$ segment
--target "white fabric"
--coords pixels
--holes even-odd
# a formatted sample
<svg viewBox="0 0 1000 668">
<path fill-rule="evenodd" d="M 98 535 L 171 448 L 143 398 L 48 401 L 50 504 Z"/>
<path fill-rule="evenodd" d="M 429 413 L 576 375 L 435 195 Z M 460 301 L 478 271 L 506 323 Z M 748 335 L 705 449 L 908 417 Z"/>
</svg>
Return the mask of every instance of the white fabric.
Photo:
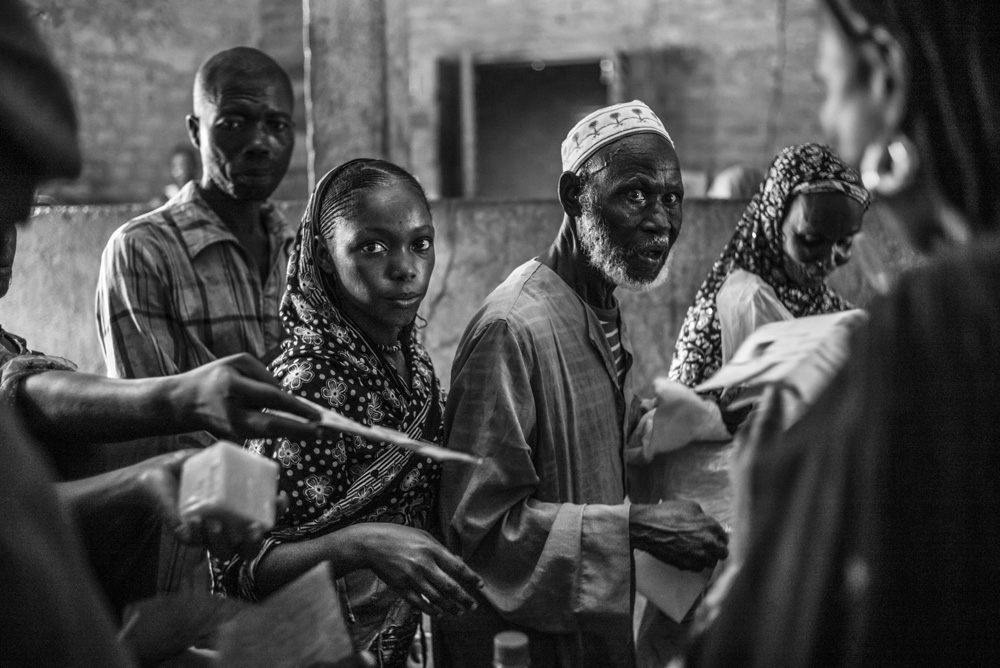
<svg viewBox="0 0 1000 668">
<path fill-rule="evenodd" d="M 564 171 L 575 172 L 584 162 L 601 148 L 624 137 L 641 133 L 654 133 L 666 138 L 673 147 L 673 142 L 659 118 L 647 105 L 640 101 L 633 101 L 609 106 L 593 112 L 580 121 L 570 130 L 561 146 L 562 167 Z"/>
<path fill-rule="evenodd" d="M 719 407 L 715 402 L 704 398 L 682 383 L 658 376 L 653 382 L 656 395 L 656 407 L 642 417 L 636 431 L 640 448 L 638 452 L 633 449 L 629 454 L 631 462 L 650 462 L 656 455 L 677 450 L 695 441 L 717 442 L 730 440 L 731 436 L 722 419 Z"/>
<path fill-rule="evenodd" d="M 772 287 L 755 274 L 741 269 L 731 272 L 717 294 L 716 303 L 719 318 L 722 347 L 722 365 L 726 364 L 739 346 L 749 335 L 761 325 L 773 322 L 793 319 L 793 315 L 778 298 Z"/>
</svg>

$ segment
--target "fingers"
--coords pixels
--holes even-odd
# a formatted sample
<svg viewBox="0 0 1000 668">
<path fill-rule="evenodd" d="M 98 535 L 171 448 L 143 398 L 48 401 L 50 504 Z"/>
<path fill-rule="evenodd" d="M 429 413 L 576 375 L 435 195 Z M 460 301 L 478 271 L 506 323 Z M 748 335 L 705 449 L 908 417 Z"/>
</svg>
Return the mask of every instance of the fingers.
<svg viewBox="0 0 1000 668">
<path fill-rule="evenodd" d="M 424 613 L 436 617 L 446 614 L 458 615 L 477 607 L 474 592 L 483 585 L 482 580 L 458 558 L 425 531 L 397 525 L 371 525 L 365 544 L 368 549 L 367 559 L 374 570 L 404 598 Z"/>
<path fill-rule="evenodd" d="M 187 449 L 161 455 L 142 462 L 130 469 L 147 497 L 154 503 L 167 526 L 176 527 L 181 524 L 178 508 L 179 485 L 183 462 L 199 450 Z"/>
<path fill-rule="evenodd" d="M 721 526 L 712 519 L 706 528 L 706 534 L 703 539 L 698 553 L 704 556 L 704 564 L 700 568 L 705 568 L 713 563 L 727 558 L 729 553 L 728 546 L 729 536 Z"/>
<path fill-rule="evenodd" d="M 265 365 L 250 355 L 245 353 L 241 353 L 223 358 L 218 362 L 238 371 L 242 375 L 257 381 L 265 383 L 272 386 L 276 386 L 277 382 L 273 376 L 267 369 Z"/>
<path fill-rule="evenodd" d="M 415 607 L 432 618 L 442 617 L 445 613 L 444 609 L 433 603 L 427 596 L 416 590 L 408 590 L 402 596 Z"/>
<path fill-rule="evenodd" d="M 470 568 L 457 556 L 449 552 L 442 546 L 441 551 L 437 558 L 438 566 L 449 578 L 456 588 L 463 596 L 467 607 L 475 607 L 475 599 L 472 594 L 484 586 L 484 582 L 481 577 Z"/>
<path fill-rule="evenodd" d="M 237 423 L 232 425 L 234 435 L 240 439 L 253 438 L 275 438 L 282 437 L 292 440 L 307 440 L 321 437 L 322 431 L 318 424 L 267 412 L 249 410 L 242 415 Z"/>
<path fill-rule="evenodd" d="M 444 613 L 459 615 L 467 611 L 476 609 L 478 604 L 473 594 L 484 585 L 482 579 L 457 557 L 449 552 L 442 546 L 438 545 L 434 555 L 435 564 L 427 571 L 426 576 L 417 582 L 418 590 L 424 602 Z"/>
<path fill-rule="evenodd" d="M 313 421 L 318 421 L 321 417 L 319 412 L 307 403 L 300 400 L 293 395 L 269 383 L 261 382 L 251 378 L 240 378 L 234 381 L 232 393 L 234 399 L 247 408 L 268 409 L 280 410 Z"/>
<path fill-rule="evenodd" d="M 216 557 L 227 560 L 238 554 L 247 560 L 257 555 L 267 531 L 258 524 L 251 524 L 226 522 L 218 518 L 191 518 L 175 529 L 175 535 L 184 543 L 206 548 Z"/>
<path fill-rule="evenodd" d="M 414 582 L 414 592 L 419 601 L 415 604 L 430 615 L 436 617 L 446 614 L 459 615 L 470 610 L 474 610 L 477 606 L 475 599 L 458 583 L 441 569 L 437 567 L 433 567 L 421 578 Z"/>
</svg>

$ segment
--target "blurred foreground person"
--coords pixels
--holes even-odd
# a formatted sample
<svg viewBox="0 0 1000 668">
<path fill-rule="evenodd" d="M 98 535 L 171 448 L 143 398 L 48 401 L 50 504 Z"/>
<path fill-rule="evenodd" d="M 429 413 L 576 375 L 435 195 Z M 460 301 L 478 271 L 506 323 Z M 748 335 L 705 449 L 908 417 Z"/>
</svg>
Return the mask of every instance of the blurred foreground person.
<svg viewBox="0 0 1000 668">
<path fill-rule="evenodd" d="M 75 373 L 51 358 L 28 351 L 22 338 L 3 332 L 0 336 L 4 401 L 0 401 L 0 499 L 5 510 L 0 529 L 0 576 L 4 598 L 0 607 L 0 656 L 5 664 L 39 666 L 126 666 L 132 661 L 115 639 L 113 619 L 90 569 L 73 519 L 93 520 L 97 526 L 124 505 L 146 507 L 169 523 L 176 523 L 176 493 L 180 464 L 189 452 L 175 453 L 100 476 L 54 485 L 41 437 L 52 445 L 59 440 L 110 440 L 205 425 L 235 435 L 311 432 L 316 427 L 259 412 L 263 406 L 293 411 L 304 417 L 315 417 L 313 411 L 298 408 L 277 388 L 260 378 L 261 366 L 254 361 L 220 360 L 215 367 L 176 378 L 128 382 Z M 13 0 L 0 0 L 0 87 L 0 251 L 0 286 L 6 294 L 14 259 L 17 226 L 28 220 L 35 187 L 48 179 L 77 177 L 81 168 L 76 119 L 69 91 L 21 6 Z"/>
<path fill-rule="evenodd" d="M 782 435 L 774 428 L 781 395 L 761 408 L 760 457 L 754 469 L 751 535 L 746 560 L 717 617 L 689 650 L 687 666 L 881 666 L 906 664 L 984 666 L 1000 664 L 1000 646 L 993 628 L 1000 614 L 1000 449 L 1000 427 L 994 406 L 1000 387 L 1000 254 L 995 232 L 1000 222 L 996 185 L 1000 180 L 1000 100 L 998 24 L 994 3 L 983 0 L 966 2 L 823 0 L 817 73 L 827 92 L 820 120 L 840 154 L 859 169 L 883 216 L 904 228 L 915 246 L 940 257 L 903 277 L 893 291 L 872 303 L 870 324 L 855 334 L 849 363 L 807 415 Z"/>
</svg>

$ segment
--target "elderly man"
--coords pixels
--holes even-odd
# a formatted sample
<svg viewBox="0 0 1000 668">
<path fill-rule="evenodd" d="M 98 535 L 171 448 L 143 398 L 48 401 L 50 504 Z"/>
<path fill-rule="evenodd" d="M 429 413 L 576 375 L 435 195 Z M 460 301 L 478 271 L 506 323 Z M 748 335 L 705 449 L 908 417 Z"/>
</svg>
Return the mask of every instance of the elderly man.
<svg viewBox="0 0 1000 668">
<path fill-rule="evenodd" d="M 278 311 L 294 232 L 268 200 L 286 173 L 294 144 L 292 87 L 288 76 L 272 58 L 254 48 L 238 47 L 213 55 L 197 70 L 193 90 L 193 113 L 186 118 L 190 140 L 200 151 L 203 169 L 200 182 L 189 182 L 161 208 L 127 223 L 112 235 L 103 253 L 97 295 L 97 319 L 109 376 L 122 378 L 139 378 L 181 373 L 230 354 L 247 353 L 266 362 L 273 357 L 283 336 Z M 160 590 L 208 588 L 208 577 L 203 555 L 166 543 L 161 551 Z M 203 446 L 213 439 L 203 432 L 133 445 L 135 459 L 188 445 Z"/>
<path fill-rule="evenodd" d="M 441 516 L 448 543 L 486 582 L 483 605 L 460 618 L 441 620 L 436 641 L 438 663 L 445 668 L 488 664 L 493 634 L 512 627 L 527 632 L 533 666 L 632 666 L 632 548 L 640 548 L 681 568 L 702 569 L 727 555 L 725 531 L 694 504 L 685 502 L 630 506 L 625 501 L 624 446 L 640 412 L 631 385 L 632 354 L 614 293 L 617 286 L 646 289 L 665 281 L 667 258 L 681 228 L 683 188 L 677 154 L 663 125 L 648 107 L 637 100 L 596 111 L 572 128 L 563 144 L 559 196 L 565 215 L 558 236 L 546 254 L 517 268 L 486 300 L 466 330 L 457 350 L 445 420 L 449 447 L 484 457 L 480 467 L 445 467 L 441 487 Z"/>
</svg>

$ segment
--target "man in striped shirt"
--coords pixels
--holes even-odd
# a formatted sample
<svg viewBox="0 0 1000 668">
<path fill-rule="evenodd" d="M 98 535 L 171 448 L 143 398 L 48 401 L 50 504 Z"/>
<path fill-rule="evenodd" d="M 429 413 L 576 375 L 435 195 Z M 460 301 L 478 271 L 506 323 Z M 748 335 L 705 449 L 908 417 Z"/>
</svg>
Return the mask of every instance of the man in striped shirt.
<svg viewBox="0 0 1000 668">
<path fill-rule="evenodd" d="M 247 353 L 266 362 L 275 354 L 283 333 L 277 311 L 284 288 L 288 256 L 295 233 L 268 200 L 286 173 L 294 145 L 292 85 L 286 73 L 268 55 L 246 46 L 215 53 L 199 68 L 194 81 L 193 112 L 186 118 L 190 140 L 200 151 L 203 169 L 200 180 L 189 182 L 161 208 L 130 221 L 112 235 L 103 253 L 97 293 L 97 320 L 109 376 L 121 378 L 139 378 L 177 374 L 230 354 Z M 208 445 L 214 438 L 204 432 L 135 443 L 130 457 L 135 460 L 188 445 Z M 178 589 L 174 568 L 160 569 L 160 589 L 168 591 Z M 176 560 L 181 553 L 171 549 L 169 558 L 161 561 Z M 195 555 L 184 555 L 187 561 L 196 561 Z"/>
<path fill-rule="evenodd" d="M 625 668 L 636 664 L 632 643 L 632 548 L 642 549 L 680 568 L 699 570 L 726 556 L 726 535 L 694 502 L 670 501 L 655 505 L 626 504 L 624 448 L 640 413 L 630 377 L 632 358 L 614 291 L 619 286 L 641 289 L 663 281 L 667 258 L 680 230 L 683 189 L 677 155 L 664 127 L 645 104 L 633 102 L 602 109 L 580 121 L 563 142 L 563 170 L 558 189 L 565 214 L 558 236 L 546 254 L 519 267 L 486 300 L 466 330 L 456 354 L 445 418 L 447 446 L 483 457 L 481 466 L 443 467 L 439 507 L 448 545 L 486 581 L 479 607 L 456 618 L 439 618 L 435 642 L 437 664 L 442 668 L 488 664 L 492 635 L 511 626 L 529 634 L 532 667 L 564 666 Z"/>
</svg>

